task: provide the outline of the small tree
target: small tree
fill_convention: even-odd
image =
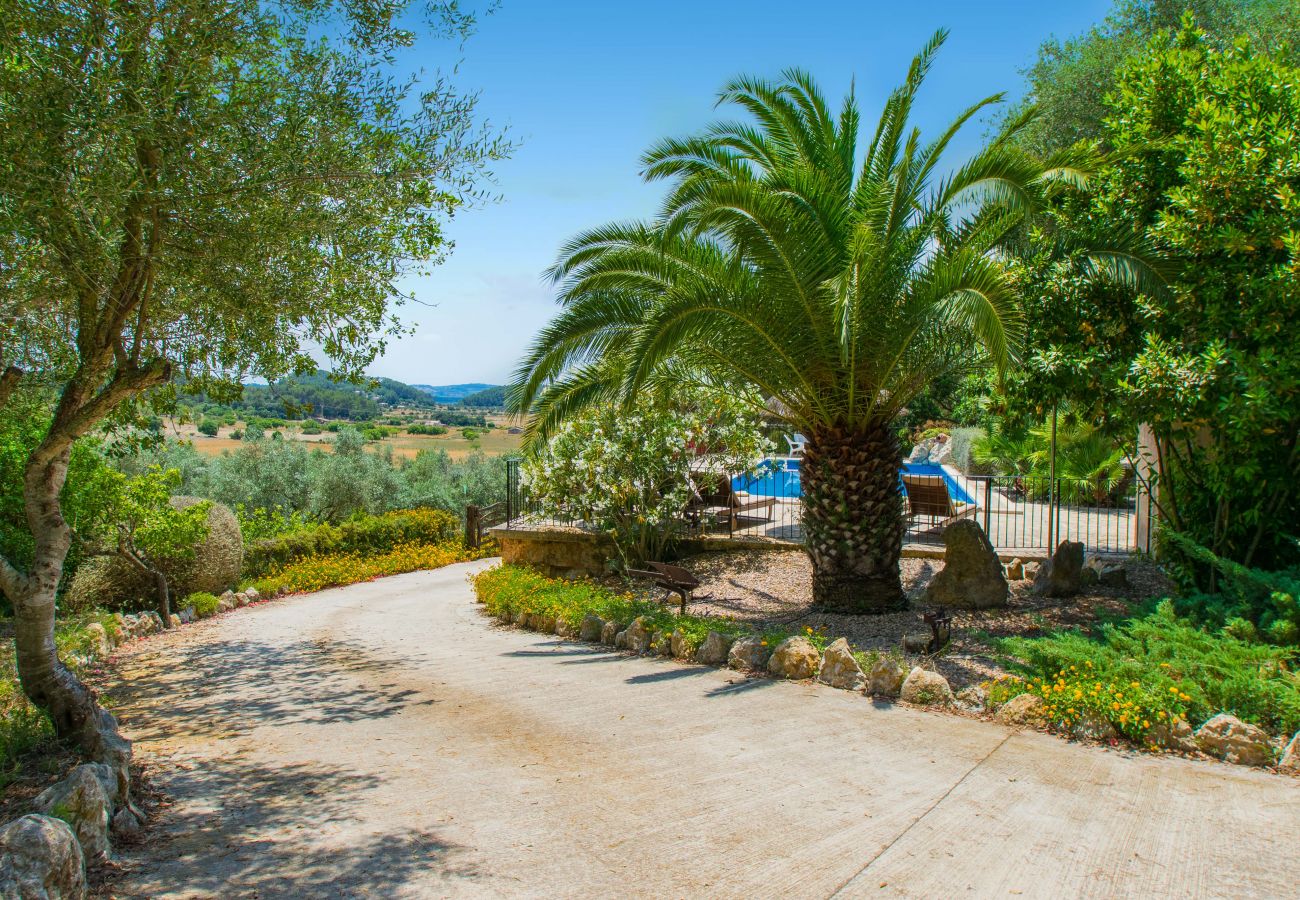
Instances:
[[[455,4],[398,0],[378,4],[303,0],[153,0],[64,3],[9,0],[0,32],[0,407],[26,382],[43,386],[59,398],[24,466],[23,501],[32,549],[30,563],[0,558],[0,587],[13,602],[18,671],[27,696],[50,716],[56,732],[96,756],[122,757],[111,720],[57,656],[53,639],[56,592],[73,535],[60,501],[74,444],[145,394],[182,375],[187,389],[230,400],[249,373],[273,380],[288,373],[316,371],[312,351],[323,351],[343,375],[359,375],[399,327],[390,309],[403,277],[446,252],[441,224],[455,208],[476,197],[486,166],[509,148],[475,125],[474,102],[441,79],[430,84],[392,78],[387,62],[416,39],[404,24],[425,13],[431,28],[463,38],[474,24]]]
[[[662,558],[692,500],[710,491],[719,478],[750,471],[773,446],[762,434],[754,410],[760,406],[756,397],[695,390],[669,403],[644,403],[635,408],[607,407],[587,411],[565,423],[541,451],[526,458],[522,466],[523,483],[544,515],[586,523],[610,534],[626,564]]]
[[[98,534],[82,536],[100,542],[102,552],[112,553],[132,564],[155,583],[159,613],[165,628],[170,626],[171,607],[170,602],[171,588],[166,570],[173,565],[193,559],[197,546],[208,536],[207,516],[212,503],[205,501],[178,508],[171,503],[171,493],[180,485],[181,473],[177,470],[152,466],[143,474],[131,479],[111,471],[107,485],[104,512],[97,526]]]

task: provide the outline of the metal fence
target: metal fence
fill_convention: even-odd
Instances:
[[[1151,529],[1138,527],[1137,489],[1132,479],[1114,490],[1097,490],[1062,479],[1019,475],[967,476],[948,466],[905,466],[900,477],[900,502],[906,524],[905,545],[942,545],[943,530],[958,519],[977,520],[999,553],[1047,554],[1063,540],[1081,541],[1090,551],[1116,553],[1147,552],[1152,548],[1140,545]],[[693,475],[699,498],[684,511],[676,526],[681,534],[765,539],[800,543],[803,539],[803,508],[797,459],[775,461],[752,476]],[[593,529],[598,525],[576,512],[552,505],[545,513],[522,484],[518,459],[508,459],[504,524],[510,528],[561,526]]]

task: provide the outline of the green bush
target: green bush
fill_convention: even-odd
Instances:
[[[245,555],[245,576],[251,578],[258,578],[300,559],[325,554],[376,552],[389,552],[402,543],[435,544],[458,539],[462,533],[462,524],[456,516],[440,510],[421,509],[393,512],[375,516],[360,516],[336,526],[327,524],[309,526],[269,539],[253,541],[247,548]]]
[[[442,426],[432,425],[413,424],[406,427],[407,433],[413,435],[422,435],[433,436],[442,435],[448,433],[448,429]]]
[[[1275,733],[1289,735],[1300,729],[1300,674],[1295,671],[1297,656],[1294,650],[1239,640],[1229,634],[1206,631],[1177,616],[1171,601],[1163,601],[1153,614],[1120,624],[1103,627],[1097,639],[1075,632],[1064,632],[1041,638],[1007,638],[996,644],[1031,681],[1054,684],[1064,680],[1071,691],[1077,679],[1082,686],[1099,683],[1116,687],[1151,714],[1183,715],[1195,726],[1224,711]],[[1129,725],[1118,721],[1121,710],[1115,709],[1112,724]]]
[[[215,615],[219,606],[219,598],[214,594],[207,592],[196,592],[188,595],[177,607],[181,609],[192,607],[197,618],[205,618]]]
[[[198,426],[197,431],[206,436],[213,437],[217,437],[221,423],[211,419],[204,419]]]

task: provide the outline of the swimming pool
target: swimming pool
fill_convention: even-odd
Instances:
[[[800,470],[800,460],[767,458],[763,461],[757,474],[732,477],[732,489],[758,496],[768,496],[793,499],[801,497]],[[934,464],[903,464],[899,472],[917,475],[937,475],[943,477],[953,501],[970,503],[974,500],[942,466]]]

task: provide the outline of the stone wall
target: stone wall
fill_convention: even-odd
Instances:
[[[587,576],[601,576],[609,573],[610,561],[618,557],[616,548],[608,537],[570,528],[498,528],[491,529],[490,534],[497,541],[503,562],[533,566],[550,576],[572,579]]]

